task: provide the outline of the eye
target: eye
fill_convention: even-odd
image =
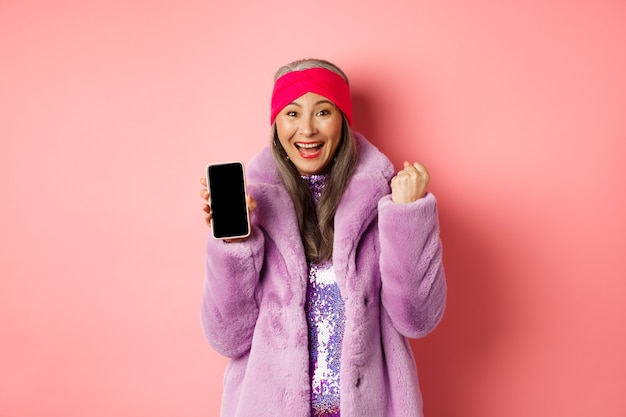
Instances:
[[[322,109],[317,112],[317,116],[321,116],[320,117],[329,115],[330,113],[330,111],[326,109]]]
[[[289,110],[285,112],[286,115],[290,117],[295,117],[299,114],[294,110]]]

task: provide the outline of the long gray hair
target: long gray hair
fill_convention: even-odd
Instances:
[[[293,202],[306,255],[308,261],[332,260],[334,236],[334,221],[335,213],[345,189],[353,173],[358,161],[358,149],[354,136],[347,119],[342,112],[342,135],[340,144],[328,169],[329,177],[328,184],[321,196],[317,208],[308,185],[303,179],[293,163],[287,158],[287,154],[279,140],[275,122],[272,126],[271,133],[271,147],[273,157],[282,180]],[[276,73],[274,80],[289,72],[317,68],[324,68],[339,74],[348,82],[348,78],[342,70],[328,61],[316,59],[304,59],[295,61],[280,68]]]

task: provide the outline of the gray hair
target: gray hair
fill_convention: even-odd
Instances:
[[[274,81],[278,80],[282,76],[290,72],[296,71],[300,71],[315,68],[324,68],[340,75],[349,84],[348,76],[343,72],[340,68],[334,64],[328,61],[320,59],[308,58],[294,61],[279,68],[275,74]]]

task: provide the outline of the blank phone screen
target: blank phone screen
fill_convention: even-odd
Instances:
[[[213,235],[217,238],[228,238],[249,235],[249,230],[248,213],[246,204],[245,193],[245,185],[243,167],[242,163],[229,163],[209,165],[207,169],[207,173],[212,213],[212,221]]]

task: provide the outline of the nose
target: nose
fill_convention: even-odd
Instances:
[[[306,137],[310,137],[316,134],[317,132],[317,128],[316,126],[314,117],[305,117],[301,119],[300,129],[300,133],[301,135]]]

